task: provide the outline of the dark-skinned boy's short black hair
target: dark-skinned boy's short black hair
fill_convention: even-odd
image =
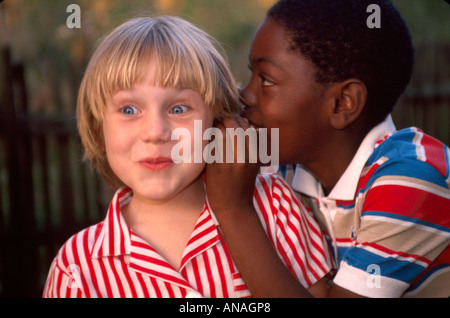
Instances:
[[[269,10],[267,16],[277,21],[286,29],[292,41],[292,49],[296,50],[313,63],[317,69],[316,81],[323,84],[343,81],[352,78],[356,78],[360,80],[367,86],[368,94],[365,112],[373,125],[382,121],[392,110],[398,98],[402,94],[410,80],[414,61],[414,50],[408,29],[401,15],[389,0],[280,0]],[[367,12],[367,7],[372,4],[377,4],[380,8],[381,23],[380,28],[369,28],[366,21],[373,11]]]

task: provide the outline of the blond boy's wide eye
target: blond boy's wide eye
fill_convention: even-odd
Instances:
[[[138,111],[137,107],[130,105],[128,105],[121,108],[121,112],[125,115],[132,116],[130,115],[134,115],[138,113]]]
[[[173,107],[168,111],[172,114],[180,114],[184,113],[190,109],[186,106],[182,105],[178,105]]]

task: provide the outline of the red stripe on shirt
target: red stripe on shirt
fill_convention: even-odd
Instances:
[[[426,159],[426,162],[434,167],[439,171],[442,176],[446,176],[448,172],[447,169],[448,169],[446,164],[447,160],[446,158],[445,149],[441,142],[434,138],[426,134],[422,134],[421,145],[424,147]]]
[[[364,246],[368,246],[386,254],[388,254],[394,256],[399,256],[405,258],[411,258],[425,263],[429,265],[431,262],[430,260],[422,256],[415,254],[411,254],[400,251],[393,251],[385,247],[375,243],[364,242],[359,245]]]
[[[418,219],[443,226],[450,227],[450,217],[448,213],[448,207],[450,204],[450,200],[446,198],[424,190],[400,185],[381,185],[372,188],[365,199],[363,211],[378,211],[391,213]],[[429,213],[429,211],[434,211],[434,213]]]

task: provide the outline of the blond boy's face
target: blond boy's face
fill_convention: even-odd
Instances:
[[[106,108],[103,126],[106,152],[109,164],[116,175],[122,182],[133,190],[133,199],[139,199],[155,202],[162,202],[170,200],[188,191],[193,182],[197,183],[206,163],[185,163],[175,164],[171,157],[171,151],[178,140],[171,140],[172,131],[177,128],[184,128],[190,131],[192,139],[194,136],[194,120],[201,120],[203,131],[212,126],[213,120],[212,112],[198,92],[188,89],[181,90],[156,86],[145,81],[143,83],[134,85],[129,89],[117,91],[112,97]]]

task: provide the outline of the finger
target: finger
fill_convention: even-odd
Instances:
[[[240,126],[236,119],[238,117],[226,117],[228,118],[223,118],[223,122],[222,120],[223,125],[227,128],[239,128]]]
[[[247,119],[240,116],[237,116],[233,117],[223,118],[223,123],[226,128],[242,128],[245,130],[251,127]]]
[[[220,152],[219,157],[223,158],[223,162],[227,162],[227,158],[231,160],[232,157],[234,163],[242,162],[238,158],[239,149],[242,149],[237,144],[239,140],[237,136],[231,137],[228,129],[235,130],[233,129],[242,128],[245,132],[248,128],[252,128],[247,119],[245,119],[239,116],[227,117],[222,119],[221,123],[217,122],[215,123],[215,127],[220,129],[222,133],[222,148]],[[255,164],[259,165],[258,150],[258,135],[253,132],[246,132],[244,142],[245,142],[244,152],[245,164]]]
[[[251,125],[249,123],[248,119],[244,117],[238,116],[236,119],[237,123],[245,130],[251,127]]]
[[[229,146],[230,138],[227,138],[228,133],[226,128],[231,128],[236,127],[236,123],[234,119],[226,117],[228,118],[223,118],[221,122],[215,122],[214,127],[220,130],[220,133],[213,137],[216,144],[213,155],[218,161],[214,163],[222,163],[222,165],[227,162],[227,151],[230,151],[230,156],[235,153],[233,148]],[[217,136],[220,138],[216,140]]]

